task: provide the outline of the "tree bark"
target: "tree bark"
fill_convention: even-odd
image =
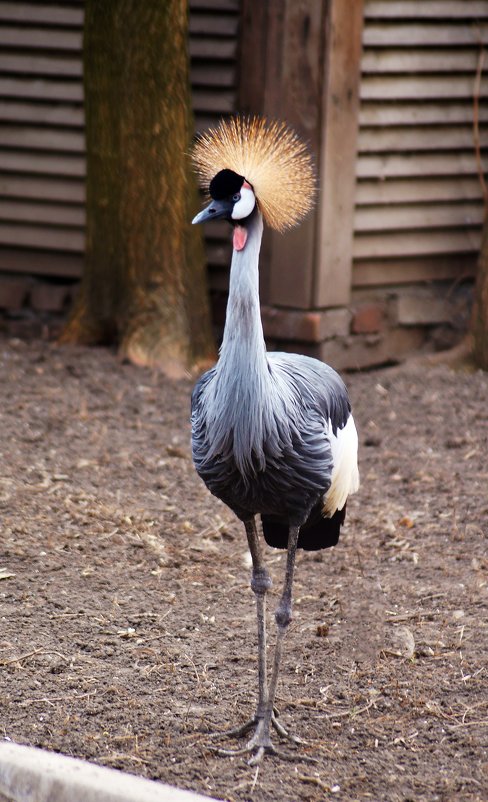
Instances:
[[[471,323],[471,329],[473,348],[473,358],[477,366],[488,372],[488,213],[485,214],[480,251],[478,263],[474,302]]]
[[[205,276],[203,245],[200,232],[190,222],[199,201],[187,154],[193,130],[191,109],[187,47],[187,0],[119,0],[104,3],[88,0],[85,4],[84,66],[87,164],[87,230],[85,266],[79,297],[62,338],[64,342],[95,344],[118,342],[122,354],[138,364],[157,366],[173,374],[209,357],[213,350]]]

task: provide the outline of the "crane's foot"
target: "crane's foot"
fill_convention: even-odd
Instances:
[[[260,721],[263,721],[263,717],[256,715],[238,727],[233,728],[219,732],[213,733],[208,737],[215,738],[238,738],[242,737],[252,730],[257,729]],[[271,724],[280,737],[289,741],[296,745],[304,743],[301,738],[289,732],[285,728],[278,720],[279,715],[275,707],[271,716]]]
[[[282,739],[286,739],[297,746],[304,743],[301,739],[287,731],[281,724],[273,711],[269,721],[264,717],[254,717],[241,726],[220,733],[216,733],[211,737],[225,737],[238,738],[243,736],[253,729],[255,730],[253,735],[246,745],[239,749],[226,749],[215,747],[210,747],[212,751],[221,756],[230,757],[250,755],[248,764],[252,766],[260,764],[266,755],[269,754],[284,760],[293,761],[299,760],[312,763],[317,762],[316,760],[307,756],[301,756],[296,753],[288,753],[277,749],[271,741],[270,732],[270,724]]]

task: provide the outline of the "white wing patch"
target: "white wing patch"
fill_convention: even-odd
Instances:
[[[353,417],[351,414],[342,430],[337,428],[337,437],[333,434],[331,421],[329,418],[329,439],[331,447],[333,460],[333,467],[330,487],[323,499],[324,503],[323,511],[325,516],[330,517],[338,510],[343,509],[349,495],[359,490],[359,474],[357,461],[358,447],[358,436]]]

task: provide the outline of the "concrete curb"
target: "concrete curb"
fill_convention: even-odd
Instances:
[[[212,802],[211,798],[187,791],[180,790],[165,784],[144,779],[116,770],[102,767],[80,760],[35,748],[9,743],[0,743],[0,802]]]

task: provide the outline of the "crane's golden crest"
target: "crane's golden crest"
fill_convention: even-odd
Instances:
[[[221,121],[215,129],[211,129],[199,136],[192,151],[192,160],[202,187],[207,191],[211,180],[220,170],[229,169],[244,177],[251,184],[265,221],[271,228],[282,231],[297,224],[313,207],[315,192],[315,176],[310,155],[305,145],[294,131],[283,122],[270,122],[260,117],[236,117]]]

